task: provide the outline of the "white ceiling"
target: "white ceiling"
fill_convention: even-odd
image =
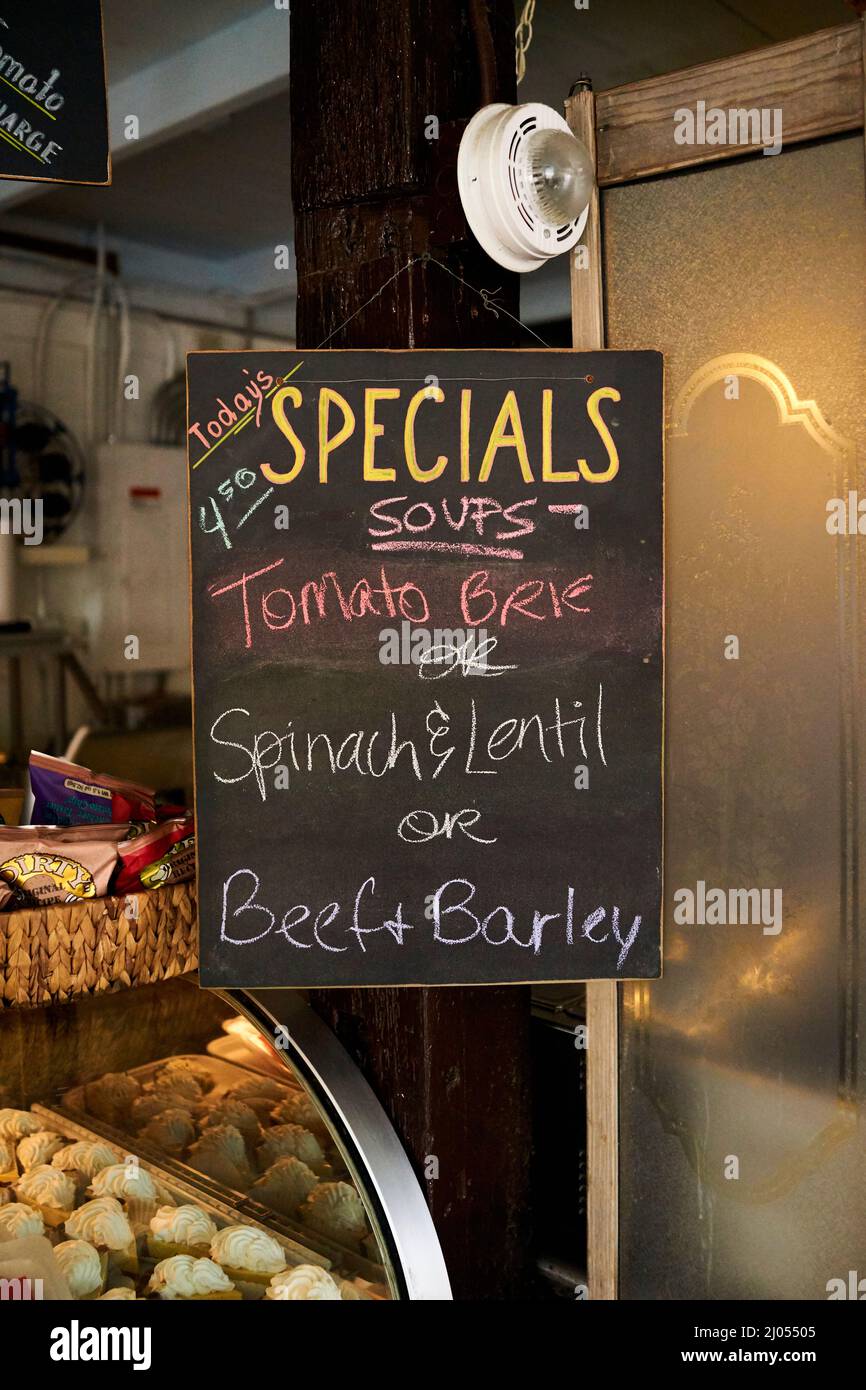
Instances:
[[[118,82],[163,57],[168,47],[183,48],[260,9],[267,0],[103,0],[105,42],[110,82]]]
[[[21,210],[76,227],[102,222],[110,235],[155,245],[167,250],[216,258],[234,258],[262,246],[292,241],[292,220],[289,181],[289,100],[287,91],[225,115],[201,128],[114,163],[112,185],[105,187],[59,185],[32,204],[24,204]]]

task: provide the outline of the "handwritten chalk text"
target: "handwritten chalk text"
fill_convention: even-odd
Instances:
[[[278,919],[279,906],[269,906],[260,899],[261,879],[251,868],[238,868],[224,880],[219,940],[233,948],[253,945],[272,935],[281,936],[289,948],[340,954],[352,950],[367,954],[367,938],[375,937],[401,948],[410,932],[423,931],[436,946],[459,947],[478,940],[493,948],[511,945],[539,956],[552,935],[568,947],[584,941],[615,954],[615,971],[620,974],[640,931],[642,915],[634,915],[628,928],[618,905],[575,909],[575,888],[569,884],[561,891],[556,911],[529,910],[521,922],[511,907],[495,902],[485,910],[478,900],[478,886],[466,877],[451,878],[432,890],[418,889],[418,911],[412,910],[413,922],[404,915],[404,903],[398,901],[391,917],[377,902],[381,897],[373,874],[360,884],[350,904],[329,901],[320,906],[298,902],[290,904]],[[429,916],[424,912],[424,902],[429,900]]]
[[[251,649],[263,632],[283,632],[330,620],[347,623],[368,618],[390,618],[418,624],[427,623],[431,613],[425,590],[413,581],[391,582],[383,564],[376,583],[364,576],[350,585],[333,570],[289,588],[276,584],[277,572],[285,565],[283,556],[270,563],[209,589],[211,599],[234,603],[238,635],[247,649]],[[588,605],[574,602],[589,591],[594,577],[588,573],[563,584],[539,577],[497,590],[486,568],[467,575],[459,588],[459,606],[464,623],[473,628],[496,621],[503,629],[516,616],[538,622],[563,619],[567,612],[585,616],[591,611]]]
[[[396,483],[398,469],[391,465],[401,456],[408,478],[419,484],[431,484],[449,470],[459,469],[459,482],[486,484],[493,473],[519,477],[524,484],[608,483],[617,476],[620,466],[619,453],[610,429],[601,412],[601,402],[620,402],[621,394],[614,386],[597,386],[579,406],[592,428],[585,456],[556,461],[554,447],[554,391],[549,386],[534,396],[531,417],[541,425],[534,437],[528,434],[524,420],[530,402],[518,402],[515,389],[504,391],[494,422],[477,430],[473,424],[473,389],[465,386],[459,392],[459,411],[435,412],[435,407],[447,402],[444,388],[427,386],[405,393],[400,386],[366,386],[356,404],[363,417],[356,440],[356,411],[346,396],[330,385],[321,386],[317,394],[294,384],[281,386],[271,401],[273,420],[292,450],[284,468],[265,463],[259,467],[267,481],[277,486],[292,484],[304,469],[309,451],[316,459],[319,484],[328,485],[331,458],[337,451],[349,449],[338,474],[345,475],[347,462],[354,465],[364,483]],[[433,413],[450,453],[432,453],[422,460],[416,440],[416,419],[422,408]],[[559,433],[571,441],[576,422],[567,419]],[[597,456],[599,442],[604,450],[603,462]]]
[[[591,706],[585,708],[581,700],[553,698],[545,716],[540,711],[497,719],[493,727],[481,725],[477,700],[457,700],[449,710],[436,700],[425,717],[425,730],[399,726],[396,712],[384,715],[383,726],[338,732],[295,728],[293,719],[283,720],[281,729],[255,728],[249,708],[232,706],[213,720],[208,736],[216,748],[231,751],[214,756],[210,771],[214,780],[225,786],[253,781],[263,802],[267,800],[269,785],[267,774],[277,767],[285,768],[289,788],[297,777],[350,775],[380,779],[399,768],[420,783],[436,780],[451,759],[468,775],[495,776],[510,759],[522,754],[548,764],[564,760],[570,768],[578,751],[585,761],[593,752],[606,767],[607,758],[603,737],[603,685],[599,685]]]

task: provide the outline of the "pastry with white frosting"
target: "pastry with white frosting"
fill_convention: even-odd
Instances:
[[[285,1097],[287,1088],[271,1078],[262,1076],[243,1081],[226,1092],[226,1098],[234,1099],[242,1101],[254,1110],[262,1126],[269,1124],[271,1109]]]
[[[157,1196],[157,1188],[150,1174],[138,1164],[126,1163],[118,1163],[105,1168],[95,1175],[88,1191],[94,1196],[110,1196],[122,1201],[129,1199],[155,1200]]]
[[[80,1173],[82,1177],[91,1180],[101,1169],[117,1163],[118,1155],[105,1144],[98,1141],[81,1140],[65,1145],[51,1156],[51,1165],[62,1170]]]
[[[204,1210],[192,1204],[185,1204],[175,1207],[161,1206],[150,1219],[147,1240],[149,1252],[157,1260],[167,1259],[174,1255],[183,1254],[198,1256],[209,1252],[211,1243],[217,1233],[216,1225]]]
[[[307,1199],[299,1212],[301,1220],[313,1230],[342,1244],[357,1248],[369,1230],[364,1206],[354,1188],[346,1182],[321,1182]]]
[[[45,1232],[44,1220],[40,1212],[35,1208],[23,1203],[17,1202],[0,1207],[0,1237],[24,1238],[34,1236],[42,1236]]]
[[[274,1104],[283,1099],[286,1093],[286,1087],[272,1078],[264,1075],[250,1077],[233,1087],[228,1094],[235,1098],[246,1101],[252,1098],[271,1099]]]
[[[60,1243],[54,1247],[53,1253],[69,1286],[73,1298],[91,1298],[101,1293],[104,1280],[104,1267],[98,1251],[89,1242],[79,1239],[70,1239]]]
[[[24,1171],[40,1165],[50,1163],[53,1157],[65,1144],[63,1137],[52,1131],[40,1130],[21,1139],[17,1146],[17,1157],[20,1168]],[[0,1160],[0,1168],[2,1168],[2,1160]]]
[[[16,1141],[30,1134],[37,1132],[42,1126],[43,1122],[29,1111],[5,1108],[0,1110],[0,1139]]]
[[[150,1091],[144,1093],[135,1100],[131,1108],[131,1123],[134,1130],[139,1130],[151,1120],[163,1114],[168,1107],[165,1098]],[[193,1104],[179,1099],[174,1107],[191,1114]]]
[[[211,1242],[210,1252],[211,1258],[223,1267],[232,1278],[257,1283],[267,1284],[273,1275],[287,1268],[285,1254],[278,1242],[264,1231],[254,1227],[242,1225],[227,1226],[218,1232]]]
[[[168,1072],[164,1069],[156,1078],[149,1089],[149,1093],[166,1098],[166,1103],[193,1106],[200,1102],[204,1093],[202,1086],[194,1074],[188,1071],[180,1071]]]
[[[99,1250],[124,1251],[132,1245],[134,1238],[132,1229],[120,1203],[112,1196],[102,1196],[88,1201],[70,1215],[65,1224],[66,1233],[69,1237],[88,1241]]]
[[[155,1209],[160,1196],[160,1190],[148,1171],[135,1162],[128,1161],[103,1169],[95,1176],[88,1190],[93,1197],[110,1196],[120,1201],[135,1234],[146,1231],[149,1219]]]
[[[249,1195],[271,1209],[289,1217],[294,1217],[302,1203],[307,1199],[318,1183],[317,1175],[295,1156],[285,1156],[276,1160],[252,1186]]]
[[[240,1132],[232,1125],[222,1124],[205,1130],[189,1151],[188,1160],[195,1169],[236,1190],[246,1191],[252,1180],[244,1139]]]
[[[133,1103],[141,1095],[141,1085],[135,1078],[122,1073],[107,1073],[100,1078],[85,1085],[85,1101],[87,1112],[118,1128],[128,1128]]]
[[[291,1156],[295,1157],[316,1173],[321,1173],[326,1166],[325,1154],[319,1141],[312,1132],[297,1124],[282,1124],[274,1127],[266,1132],[256,1151],[256,1159],[260,1169],[265,1170],[279,1158]]]
[[[273,1301],[341,1301],[341,1289],[328,1272],[317,1266],[307,1264],[288,1269],[272,1277],[265,1294],[265,1299]]]
[[[256,1112],[242,1100],[224,1098],[208,1109],[201,1122],[202,1131],[221,1125],[231,1125],[240,1132],[249,1146],[255,1145],[261,1137],[261,1127]]]
[[[196,1084],[200,1095],[206,1093],[212,1089],[215,1083],[214,1075],[205,1062],[187,1057],[176,1057],[166,1062],[156,1077],[157,1084],[166,1084],[175,1078],[192,1076]]]
[[[0,1180],[14,1180],[18,1176],[15,1160],[15,1143],[13,1139],[0,1137]]]
[[[239,1299],[243,1296],[234,1286],[224,1270],[210,1258],[187,1255],[177,1255],[161,1261],[156,1265],[148,1285],[148,1291],[163,1299],[180,1300]]]
[[[47,1164],[41,1164],[25,1172],[16,1185],[16,1192],[19,1200],[37,1208],[49,1223],[63,1221],[75,1205],[76,1183],[69,1173]]]
[[[195,1128],[189,1113],[183,1109],[173,1107],[164,1110],[149,1121],[140,1131],[140,1138],[172,1156],[180,1157],[195,1137]]]
[[[282,1101],[278,1103],[271,1112],[272,1123],[276,1125],[287,1123],[300,1125],[312,1132],[325,1145],[330,1145],[331,1139],[327,1126],[310,1098],[302,1091],[288,1093]]]

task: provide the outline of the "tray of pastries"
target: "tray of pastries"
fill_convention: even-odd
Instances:
[[[0,1109],[0,1278],[23,1261],[45,1287],[69,1289],[55,1297],[127,1299],[377,1300],[390,1298],[386,1275],[365,1208],[325,1122],[305,1091],[288,1077],[279,1079],[214,1057],[192,1054],[163,1059],[122,1073],[110,1073],[67,1091],[53,1104],[35,1104],[28,1110]]]

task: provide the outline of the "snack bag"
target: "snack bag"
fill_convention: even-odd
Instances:
[[[0,827],[0,907],[7,909],[30,908],[55,903],[71,903],[105,896],[118,861],[118,845],[128,834],[128,824],[68,827],[48,826]]]
[[[31,752],[29,763],[30,801],[26,818],[30,825],[80,826],[114,822],[125,823],[135,819],[148,820],[154,817],[154,791],[107,775],[95,774],[89,769],[39,752]]]
[[[128,838],[117,846],[121,864],[114,892],[121,894],[156,888],[165,884],[185,881],[195,877],[195,842],[193,817],[190,813],[163,822]]]

